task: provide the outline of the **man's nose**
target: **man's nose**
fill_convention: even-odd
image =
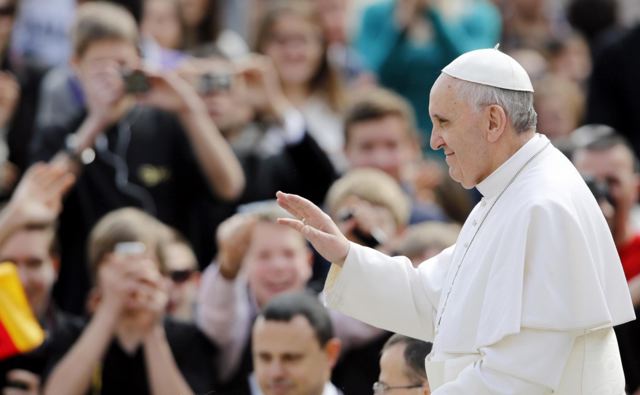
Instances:
[[[283,365],[281,361],[275,360],[269,364],[268,369],[268,373],[270,378],[272,379],[276,379],[281,378],[284,376],[285,370]]]
[[[431,133],[430,140],[430,145],[433,150],[437,150],[444,146],[444,141],[441,136],[436,130],[437,129],[433,128]]]

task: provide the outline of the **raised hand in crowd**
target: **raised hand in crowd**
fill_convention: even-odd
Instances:
[[[146,336],[154,326],[161,324],[168,298],[166,282],[156,269],[156,263],[146,254],[132,254],[114,253],[107,256],[98,270],[100,297],[100,302],[97,308],[107,310],[120,328],[126,329],[120,334],[131,339],[133,347]]]
[[[340,266],[343,264],[350,248],[349,241],[336,224],[330,217],[317,206],[308,200],[298,195],[277,192],[277,203],[295,218],[282,218],[277,221],[280,223],[286,225],[300,232],[326,260]]]
[[[246,100],[248,100],[257,112],[273,117],[279,121],[283,120],[285,112],[293,106],[283,92],[275,66],[272,60],[267,56],[255,54],[241,61],[237,65],[237,72],[242,78],[246,86]]]
[[[143,70],[139,70],[144,76],[148,85],[148,90],[134,95],[139,103],[144,104],[170,112],[178,114],[193,112],[205,112],[204,104],[198,95],[196,90],[183,78],[174,72],[157,73],[147,69]]]
[[[75,177],[59,166],[48,164],[38,163],[30,167],[18,185],[11,199],[0,214],[0,243],[16,229],[22,226],[30,224],[49,224],[56,220],[62,208],[62,199],[64,194],[74,182]]]
[[[250,243],[254,227],[257,222],[256,218],[249,214],[237,214],[224,221],[219,227],[217,233],[218,255],[217,259],[219,267],[220,273],[226,279],[231,280],[236,278],[241,269],[245,254]]]

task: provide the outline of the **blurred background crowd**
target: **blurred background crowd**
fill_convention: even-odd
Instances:
[[[297,193],[322,206],[350,240],[388,253],[408,256],[416,267],[456,241],[460,227],[480,195],[476,190],[465,190],[449,178],[442,153],[430,148],[429,90],[443,67],[465,51],[496,46],[519,61],[533,79],[539,133],[547,135],[574,163],[593,192],[613,233],[636,309],[640,304],[640,161],[640,3],[635,0],[161,0],[82,1],[66,0],[0,0],[0,201],[0,259],[14,266],[33,315],[47,335],[38,348],[0,359],[0,392],[8,395],[61,394],[371,394],[429,394],[423,360],[431,345],[365,325],[322,306],[322,288],[330,264],[318,256],[296,232],[275,222],[286,214],[272,202],[278,190]],[[616,328],[629,394],[640,394],[640,326],[634,322]]]

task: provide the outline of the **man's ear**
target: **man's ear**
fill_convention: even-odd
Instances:
[[[332,370],[335,365],[340,355],[342,347],[340,339],[336,337],[330,339],[324,347],[327,356]]]
[[[58,256],[52,256],[51,259],[52,264],[55,274],[57,280],[57,276],[58,278],[60,267],[60,257]]]
[[[488,124],[487,135],[487,139],[490,143],[494,143],[499,140],[506,128],[508,123],[508,119],[506,114],[504,110],[501,106],[493,104],[486,108],[486,113]]]

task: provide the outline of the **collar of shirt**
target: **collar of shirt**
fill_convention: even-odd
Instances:
[[[264,395],[260,388],[256,377],[255,372],[251,372],[248,379],[251,395]],[[331,382],[326,382],[322,394],[323,395],[343,395]]]
[[[543,146],[549,142],[547,137],[540,134],[536,133],[532,138],[486,178],[475,186],[484,197],[493,198],[500,194],[506,187],[516,174]]]

